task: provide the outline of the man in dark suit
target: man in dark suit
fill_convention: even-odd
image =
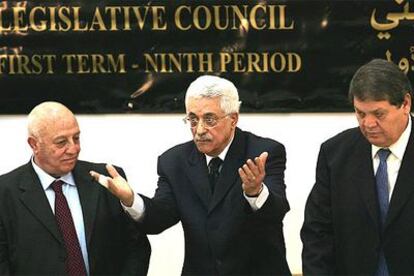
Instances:
[[[408,78],[392,62],[376,59],[361,67],[356,73],[350,83],[349,96],[353,103],[359,127],[347,130],[326,141],[321,147],[316,172],[316,182],[309,196],[305,211],[305,219],[301,233],[303,244],[303,275],[413,275],[414,271],[414,224],[412,219],[414,215],[414,135],[412,129],[412,119],[410,115],[412,92]]]
[[[52,102],[45,102],[33,108],[28,118],[29,144],[33,151],[33,156],[30,162],[0,177],[0,275],[118,275],[122,274],[135,275],[146,275],[148,267],[150,248],[147,238],[137,233],[136,228],[123,209],[118,199],[101,186],[96,184],[89,174],[90,170],[104,171],[104,165],[77,160],[80,150],[80,131],[77,121],[72,112],[60,103]]]
[[[108,170],[111,178],[92,172],[92,175],[118,197],[124,205],[133,207],[127,209],[143,231],[150,234],[157,234],[181,221],[185,237],[185,257],[182,275],[290,275],[285,256],[285,247],[282,229],[282,221],[289,207],[285,194],[284,174],[286,158],[284,146],[278,142],[243,131],[236,127],[238,120],[240,103],[236,87],[230,81],[214,76],[202,76],[192,83],[186,92],[186,122],[190,124],[194,140],[169,149],[158,158],[158,188],[154,197],[150,199],[141,195],[135,195],[126,181],[120,177],[114,168],[108,165]]]

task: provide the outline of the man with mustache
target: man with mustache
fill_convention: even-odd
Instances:
[[[28,142],[33,152],[30,162],[0,177],[0,275],[143,275],[147,274],[150,251],[149,243],[145,235],[140,235],[123,209],[118,199],[101,186],[95,183],[89,174],[90,169],[104,172],[105,168],[103,164],[97,164],[78,160],[80,149],[80,130],[76,119],[72,112],[62,104],[55,102],[44,102],[35,107],[28,116]]]
[[[349,89],[349,97],[353,104],[359,127],[347,130],[324,142],[321,147],[316,170],[316,182],[309,196],[305,211],[305,219],[301,233],[303,244],[303,275],[413,275],[414,269],[414,225],[413,221],[414,213],[414,137],[410,112],[412,99],[412,88],[406,75],[394,64],[385,60],[375,59],[360,68],[352,78]]]
[[[107,178],[95,172],[90,173],[120,199],[139,226],[146,234],[157,234],[181,221],[185,237],[185,258],[182,270],[182,275],[291,275],[285,257],[285,247],[282,229],[282,221],[289,207],[285,194],[284,174],[286,158],[284,146],[274,140],[263,138],[237,128],[240,104],[237,89],[230,81],[216,76],[201,76],[190,85],[186,93],[186,113],[185,122],[189,124],[193,137],[193,141],[175,146],[161,155],[158,160],[158,188],[152,199],[134,193],[128,184],[112,166],[108,165],[108,171],[111,177]]]

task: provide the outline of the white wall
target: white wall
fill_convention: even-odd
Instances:
[[[81,129],[81,141],[82,149],[80,158],[96,162],[110,162],[124,168],[130,182],[137,191],[151,197],[155,190],[157,181],[156,168],[157,157],[164,151],[174,145],[191,139],[191,133],[181,120],[183,115],[77,115]],[[303,218],[304,205],[308,194],[314,182],[314,174],[317,156],[321,142],[341,131],[357,124],[352,113],[329,114],[241,114],[239,125],[242,129],[251,131],[259,135],[272,138],[284,144],[287,151],[287,165],[286,174],[287,194],[291,209],[284,221],[284,228],[288,260],[292,273],[301,273],[301,262],[300,257],[302,248],[299,233]],[[26,116],[0,116],[1,141],[0,146],[0,174],[5,173],[28,161],[31,155],[31,151],[26,142]],[[151,259],[149,275],[153,276],[172,275],[180,275],[184,252],[182,231],[180,224],[158,235],[149,237],[153,250]]]

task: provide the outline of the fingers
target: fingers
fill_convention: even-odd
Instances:
[[[260,172],[260,173],[264,174],[265,172],[265,167],[268,156],[268,152],[262,152],[260,156],[255,158],[256,162],[257,165],[258,163],[258,168]]]
[[[96,181],[106,188],[108,188],[108,183],[110,179],[109,177],[105,176],[94,171],[91,171],[89,172],[95,181]]]
[[[112,178],[118,177],[119,175],[119,174],[115,168],[110,164],[108,164],[107,163],[106,168],[109,174]]]
[[[89,173],[93,178],[94,180],[99,182],[99,178],[100,174],[94,171],[90,171]]]

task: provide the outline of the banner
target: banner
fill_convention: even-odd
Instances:
[[[77,113],[169,113],[184,112],[184,95],[189,83],[199,76],[205,74],[218,75],[233,81],[238,88],[242,104],[241,112],[336,112],[352,110],[347,98],[349,81],[358,67],[374,58],[383,58],[395,62],[412,80],[414,67],[414,9],[408,0],[382,1],[291,1],[225,1],[221,0],[189,1],[4,1],[0,2],[0,114],[26,114],[35,105],[46,100],[60,101]]]

